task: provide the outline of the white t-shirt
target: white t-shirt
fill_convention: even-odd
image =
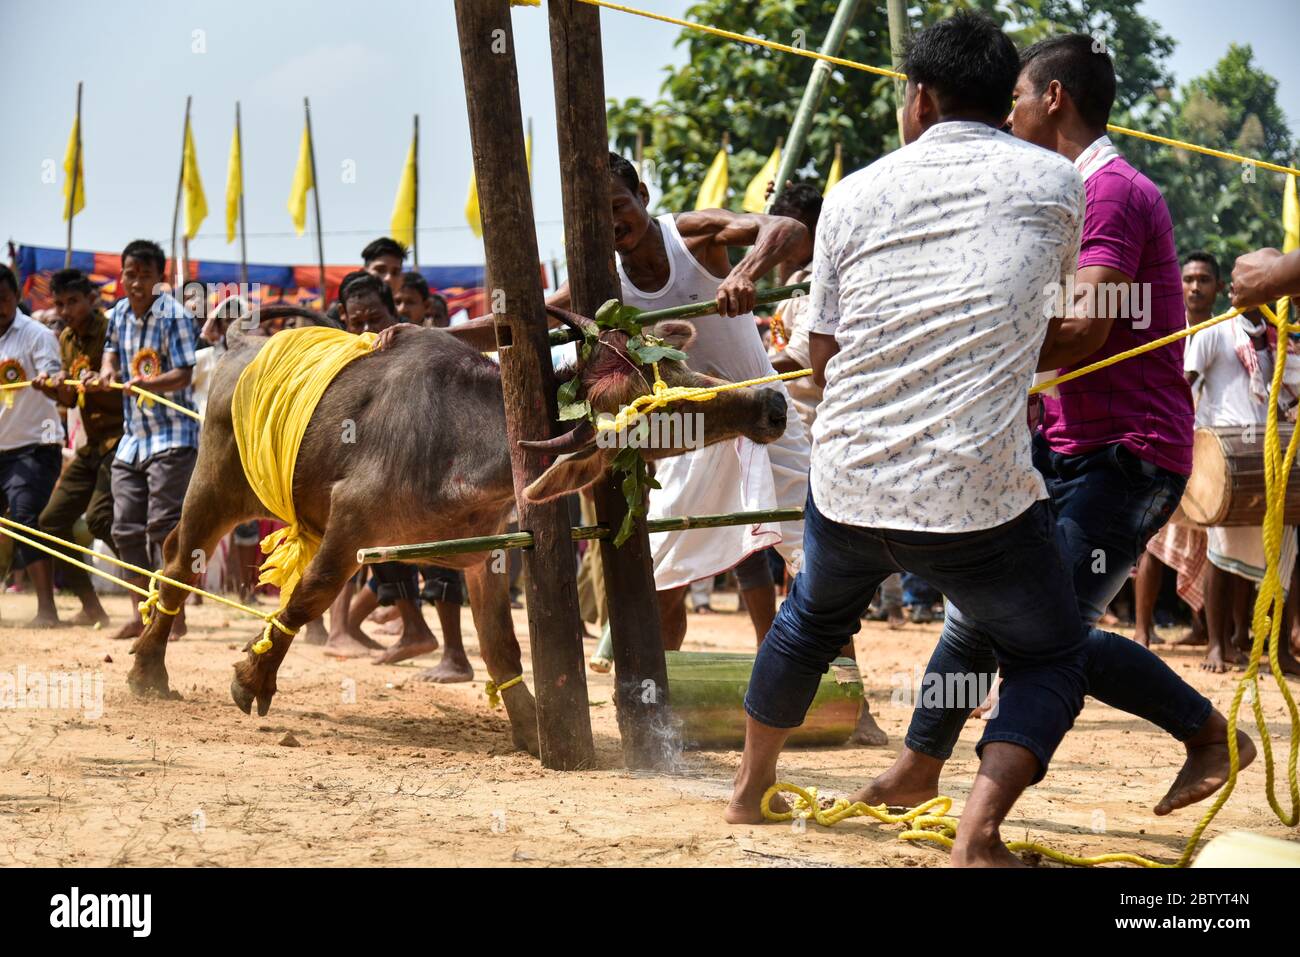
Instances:
[[[817,230],[811,294],[811,333],[834,334],[840,350],[826,366],[827,385],[813,430],[811,486],[819,510],[834,521],[858,526],[949,533],[969,532],[1005,524],[1047,494],[1032,460],[1025,400],[1048,324],[1049,290],[1075,271],[1083,222],[1084,190],[1080,175],[1066,159],[976,122],[942,122],[930,128],[919,139],[842,180],[825,202]]]
[[[1193,388],[1200,391],[1194,423],[1198,428],[1258,425],[1265,424],[1267,417],[1267,403],[1258,401],[1251,396],[1249,375],[1236,353],[1232,324],[1239,320],[1235,318],[1217,324],[1191,337],[1184,353],[1184,369],[1199,376]],[[1265,383],[1271,379],[1273,365],[1270,353],[1258,354]]]
[[[12,406],[0,401],[0,450],[9,450],[33,444],[61,444],[64,432],[55,401],[33,388],[27,387],[11,391]],[[13,361],[19,365],[11,366],[17,381],[30,381],[40,374],[61,375],[62,367],[57,338],[47,327],[19,311],[10,327],[0,339],[0,365]],[[21,365],[21,377],[16,375]]]

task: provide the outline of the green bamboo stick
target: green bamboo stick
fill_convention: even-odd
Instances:
[[[643,326],[668,319],[689,319],[713,315],[717,313],[716,301],[710,300],[705,302],[695,303],[655,310],[642,311],[637,315],[637,319]],[[802,282],[761,291],[756,294],[756,305],[768,305],[786,300],[799,293],[808,294],[811,282]],[[569,342],[578,341],[583,337],[577,331],[566,327],[550,330],[550,346],[562,345]]]
[[[529,548],[534,544],[532,532],[522,531],[490,536],[483,536],[437,542],[374,547],[359,549],[357,553],[358,563],[369,564],[392,561],[417,561],[462,554],[468,554],[498,549]],[[801,506],[742,512],[695,516],[673,517],[646,521],[649,533],[721,527],[755,523],[801,521],[804,513]],[[572,527],[572,540],[595,540],[610,537],[611,531],[607,526],[594,525]]]

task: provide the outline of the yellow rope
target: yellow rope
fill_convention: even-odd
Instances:
[[[623,408],[612,418],[604,418],[596,422],[596,429],[603,431],[622,431],[643,415],[669,404],[680,401],[710,401],[722,392],[811,375],[814,370],[804,369],[770,375],[733,383],[727,383],[706,387],[669,387],[660,376],[657,363],[652,363],[655,380],[650,394],[637,397],[633,402]]]
[[[514,686],[523,682],[524,678],[521,674],[498,684],[490,680],[486,683],[484,691],[488,698],[490,707],[495,708],[501,707],[500,693]]]
[[[769,821],[787,821],[798,817],[828,827],[852,817],[870,817],[884,824],[907,824],[912,826],[898,835],[900,840],[911,842],[930,842],[951,850],[960,820],[948,814],[953,803],[950,797],[938,796],[899,814],[893,814],[883,805],[873,807],[862,802],[851,802],[844,798],[835,798],[830,808],[820,808],[815,788],[804,789],[787,782],[778,782],[765,792],[760,805],[762,816]],[[1078,866],[1094,866],[1111,863],[1129,863],[1148,868],[1167,868],[1175,866],[1128,853],[1111,853],[1085,857],[1070,855],[1039,843],[1026,841],[1010,841],[1005,844],[1012,853],[1033,852],[1063,864]],[[778,792],[795,795],[788,812],[771,811],[770,802]]]
[[[131,387],[130,391],[137,395],[137,407],[146,402],[158,402],[199,421],[203,422],[203,416],[196,412],[162,396],[138,387]],[[66,379],[61,383],[79,389],[78,405],[82,406],[85,393],[84,384],[79,380]],[[0,390],[9,391],[28,387],[32,385],[31,380],[0,385]],[[125,391],[128,387],[125,383],[111,383],[111,387]]]
[[[756,45],[775,50],[899,80],[908,79],[904,73],[786,45],[750,35],[731,32],[696,22],[685,20],[603,0],[578,0],[589,5],[672,24],[734,41]],[[1183,141],[1147,133],[1108,123],[1108,132],[1131,136],[1194,152],[1286,174],[1300,176],[1300,169],[1280,165]]]
[[[160,591],[157,585],[157,574],[150,576],[150,583],[148,596],[144,602],[140,603],[139,612],[142,624],[146,626],[150,624],[154,610],[171,617],[177,616],[181,610],[179,606],[173,611],[162,604]]]
[[[1228,312],[1158,339],[1146,343],[1067,373],[1054,379],[1032,386],[1027,394],[1032,395],[1046,391],[1058,385],[1183,339],[1239,315],[1238,309],[1233,309]]]
[[[17,522],[5,517],[0,517],[0,533],[108,580],[113,581],[145,599],[141,607],[143,623],[147,625],[149,620],[144,619],[146,604],[150,613],[155,609],[172,616],[180,610],[172,611],[163,607],[158,599],[157,581],[165,582],[181,589],[258,618],[275,626],[287,634],[294,634],[275,619],[279,612],[269,614],[189,584],[172,579],[159,572],[145,569],[111,555],[98,553],[92,549]],[[95,557],[149,579],[151,588],[147,590],[126,580],[74,559],[62,552],[34,541],[12,530],[19,529],[24,532]],[[263,641],[269,634],[269,628],[264,632]]]

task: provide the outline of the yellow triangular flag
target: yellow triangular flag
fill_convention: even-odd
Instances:
[[[63,165],[65,173],[65,180],[63,192],[65,198],[63,218],[66,220],[80,212],[85,206],[84,193],[84,143],[78,153],[78,146],[80,139],[79,118],[74,118],[74,123],[70,135]],[[70,197],[74,172],[74,162],[76,166],[76,182],[75,197]]]
[[[409,248],[414,244],[416,189],[416,145],[413,137],[405,162],[399,184],[391,219],[390,235],[400,243]]]
[[[774,182],[779,168],[781,156],[781,142],[779,139],[777,145],[763,166],[747,186],[742,207],[746,212],[761,213],[766,209],[766,199],[768,184]]]
[[[184,233],[187,239],[193,239],[208,212],[204,193],[200,178],[196,152],[192,135],[192,129],[187,120],[185,132],[182,175],[184,194]]]
[[[467,221],[472,231],[476,237],[482,237],[483,232],[480,209],[475,176],[471,170],[471,177],[465,211]],[[528,171],[530,184],[532,175],[531,157],[532,153],[532,136],[530,132],[526,138],[526,163]]]
[[[724,145],[717,153],[706,175],[698,193],[695,209],[725,208],[728,188],[728,155]]]
[[[227,243],[234,242],[239,212],[239,201],[242,193],[241,148],[238,125],[232,136],[229,158],[226,191],[226,213]]]
[[[842,177],[842,156],[841,145],[837,143],[835,149],[834,158],[828,174],[823,196],[828,196],[833,187],[839,182]]]
[[[297,234],[302,235],[305,230],[307,210],[307,194],[314,186],[311,165],[311,142],[307,127],[304,126],[298,159],[293,178],[290,195],[287,206]]]

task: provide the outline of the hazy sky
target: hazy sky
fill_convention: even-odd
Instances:
[[[328,263],[353,263],[367,240],[387,232],[398,177],[408,147],[412,113],[421,114],[421,260],[438,264],[481,263],[482,245],[466,226],[463,211],[471,165],[461,71],[450,0],[390,0],[373,8],[332,0],[137,0],[115,5],[76,0],[29,3],[0,0],[0,49],[5,93],[0,102],[5,144],[0,153],[0,233],[21,243],[63,245],[61,165],[73,115],[76,81],[82,79],[87,207],[76,219],[75,246],[113,252],[138,235],[169,241],[185,95],[193,94],[193,129],[210,213],[190,251],[194,258],[236,260],[238,246],[225,243],[224,192],[235,100],[241,100],[250,261],[272,263],[315,261],[314,238],[294,236],[286,204],[302,126],[302,96],[311,96]],[[1290,0],[1143,0],[1141,8],[1179,42],[1170,64],[1180,82],[1210,67],[1233,41],[1253,44],[1258,59],[1280,82],[1280,96],[1294,134],[1300,135],[1300,4]],[[534,196],[541,256],[562,255],[558,171],[546,11],[522,7],[513,13],[524,112],[535,120]],[[668,65],[684,63],[675,27],[613,13],[603,13],[607,95],[655,97]],[[646,9],[682,16],[689,0],[640,0]],[[58,167],[59,183],[41,181],[48,160]],[[343,182],[345,168],[355,168],[355,182]]]

